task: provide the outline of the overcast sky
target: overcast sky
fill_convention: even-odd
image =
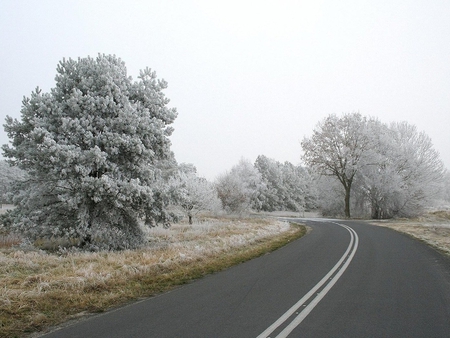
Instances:
[[[300,164],[301,149],[300,142],[304,136],[310,136],[316,124],[330,114],[357,111],[364,115],[379,118],[382,122],[407,121],[431,137],[446,166],[450,169],[450,0],[418,1],[411,0],[337,1],[229,1],[111,1],[45,1],[0,0],[0,121],[4,123],[6,114],[19,119],[22,97],[28,96],[37,85],[47,92],[53,87],[57,64],[62,58],[95,57],[98,53],[115,54],[126,63],[129,74],[135,79],[140,70],[148,66],[169,83],[166,95],[178,112],[171,146],[178,162],[193,163],[200,174],[211,180],[232,167],[243,157],[253,162],[260,153],[276,160]],[[0,145],[9,142],[6,133],[0,127]]]

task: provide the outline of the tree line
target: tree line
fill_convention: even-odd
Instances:
[[[23,100],[20,120],[7,117],[4,126],[11,143],[2,147],[6,162],[0,163],[0,185],[2,202],[15,203],[16,209],[3,217],[3,225],[30,238],[65,238],[75,246],[91,250],[132,248],[145,244],[145,227],[170,224],[185,216],[191,223],[199,212],[207,210],[235,213],[284,210],[297,211],[319,209],[328,215],[349,217],[353,214],[378,218],[414,215],[440,194],[449,200],[449,179],[429,137],[406,122],[387,125],[356,113],[341,116],[331,115],[317,125],[311,137],[302,140],[304,166],[278,162],[263,155],[258,156],[254,163],[243,159],[212,182],[198,176],[194,164],[178,164],[170,147],[171,125],[177,117],[176,109],[168,108],[169,100],[163,95],[168,83],[157,78],[155,72],[148,68],[141,71],[136,82],[128,75],[125,64],[121,59],[111,55],[100,55],[96,58],[63,59],[57,66],[56,85],[46,94],[38,88]]]
[[[311,137],[302,139],[303,161],[318,174],[331,178],[323,180],[328,187],[327,192],[332,196],[343,196],[344,217],[351,217],[351,206],[360,216],[369,213],[374,218],[407,217],[417,215],[433,200],[440,196],[445,170],[439,154],[433,147],[431,139],[423,132],[419,132],[416,127],[406,122],[400,122],[385,124],[373,118],[367,118],[356,112],[340,116],[330,115],[318,124]],[[337,198],[323,207],[331,214],[336,213],[335,209],[341,209],[342,199]]]

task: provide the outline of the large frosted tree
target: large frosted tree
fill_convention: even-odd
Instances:
[[[423,132],[419,132],[415,126],[404,122],[387,125],[378,123],[371,134],[373,147],[367,151],[365,156],[370,159],[367,166],[361,168],[358,174],[355,188],[357,188],[355,192],[362,191],[370,206],[371,218],[387,218],[400,216],[405,217],[417,215],[433,200],[438,198],[444,171],[444,167],[438,152],[434,149],[430,138]]]
[[[166,107],[169,101],[162,91],[168,86],[164,80],[158,80],[155,73],[148,69],[141,71],[137,81],[128,76],[126,67],[122,59],[109,55],[99,55],[95,58],[64,59],[57,65],[56,86],[44,94],[38,87],[29,98],[24,98],[20,121],[7,116],[4,127],[11,141],[10,145],[3,145],[3,154],[11,165],[15,165],[29,173],[27,181],[16,187],[15,202],[18,206],[17,227],[34,237],[56,236],[78,238],[80,246],[122,248],[135,246],[142,242],[142,233],[139,226],[140,219],[153,222],[165,217],[163,192],[156,190],[163,178],[163,169],[175,162],[171,153],[169,137],[173,130],[170,126],[177,116],[176,109]]]
[[[350,199],[353,181],[357,172],[364,164],[364,155],[371,145],[371,140],[368,130],[369,121],[359,113],[350,113],[339,117],[333,114],[318,123],[310,138],[305,137],[301,143],[304,152],[303,159],[305,163],[321,174],[336,177],[344,188],[344,200],[345,216],[349,218],[351,216],[350,209]]]

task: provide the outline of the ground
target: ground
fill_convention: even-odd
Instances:
[[[435,211],[424,214],[424,215],[414,219],[402,219],[371,221],[371,223],[379,226],[383,226],[391,228],[397,231],[405,233],[424,242],[445,254],[450,256],[450,211]]]

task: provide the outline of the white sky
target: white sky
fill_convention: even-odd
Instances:
[[[450,169],[450,0],[299,1],[190,1],[126,1],[0,0],[0,120],[3,125],[6,115],[19,118],[22,98],[29,95],[37,85],[47,92],[53,87],[57,64],[62,58],[95,57],[98,53],[115,54],[125,61],[130,75],[136,78],[140,68],[150,67],[169,83],[166,95],[179,113],[171,139],[177,162],[193,163],[201,176],[212,179],[229,169],[243,157],[253,162],[260,153],[276,160],[299,164],[301,153],[300,141],[311,134],[317,122],[332,113],[360,111],[363,115],[377,117],[384,122],[405,120],[428,133],[446,165]],[[6,133],[0,127],[0,145],[9,142]]]

